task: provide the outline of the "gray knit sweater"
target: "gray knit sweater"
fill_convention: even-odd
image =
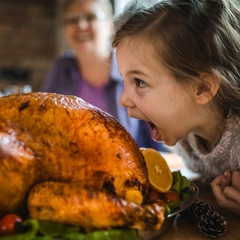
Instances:
[[[227,119],[227,124],[224,133],[221,138],[218,144],[211,152],[207,151],[201,143],[192,135],[190,135],[186,138],[181,141],[173,148],[178,154],[182,156],[184,162],[189,169],[200,174],[203,181],[210,182],[214,178],[219,175],[223,174],[227,169],[233,170],[238,167],[240,167],[240,116],[233,116]]]

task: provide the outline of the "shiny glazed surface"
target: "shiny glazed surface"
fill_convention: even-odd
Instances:
[[[0,102],[0,175],[0,192],[4,198],[0,197],[0,215],[10,212],[21,213],[26,213],[28,196],[30,191],[34,185],[48,181],[56,183],[71,183],[94,189],[100,189],[117,196],[124,197],[127,189],[137,189],[145,196],[148,189],[148,182],[147,169],[141,152],[132,137],[118,121],[106,113],[88,104],[81,99],[73,96],[67,96],[50,93],[29,93],[1,97]],[[162,210],[157,209],[161,215],[158,219],[162,219]],[[31,211],[31,201],[28,207]]]

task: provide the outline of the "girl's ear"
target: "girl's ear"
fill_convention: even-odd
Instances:
[[[200,82],[198,83],[195,95],[195,99],[197,103],[203,105],[211,101],[212,99],[216,94],[220,86],[220,83],[218,78],[212,74],[206,73],[202,73],[200,76]]]

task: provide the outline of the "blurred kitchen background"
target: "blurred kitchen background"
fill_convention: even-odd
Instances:
[[[60,21],[60,11],[63,0],[0,0],[0,96],[18,92],[38,91],[50,68],[59,54],[68,48],[64,38]],[[129,0],[112,0],[115,13],[121,10],[128,1]]]

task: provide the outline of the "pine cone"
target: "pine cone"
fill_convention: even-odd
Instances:
[[[206,218],[207,216],[211,216],[214,212],[214,211],[213,207],[206,203],[202,202],[195,202],[191,207],[191,215],[194,220],[198,222]]]
[[[211,205],[208,204],[203,202],[196,202],[188,208],[183,212],[183,215],[190,217],[196,221],[201,232],[205,235],[212,238],[216,238],[222,236],[226,231],[226,222],[221,215],[218,214]]]
[[[205,235],[212,238],[217,238],[221,236],[225,233],[226,229],[225,227],[226,225],[226,220],[225,222],[222,216],[221,216],[216,212],[215,211],[212,215],[208,215],[200,221],[198,222],[198,226],[201,232]]]

